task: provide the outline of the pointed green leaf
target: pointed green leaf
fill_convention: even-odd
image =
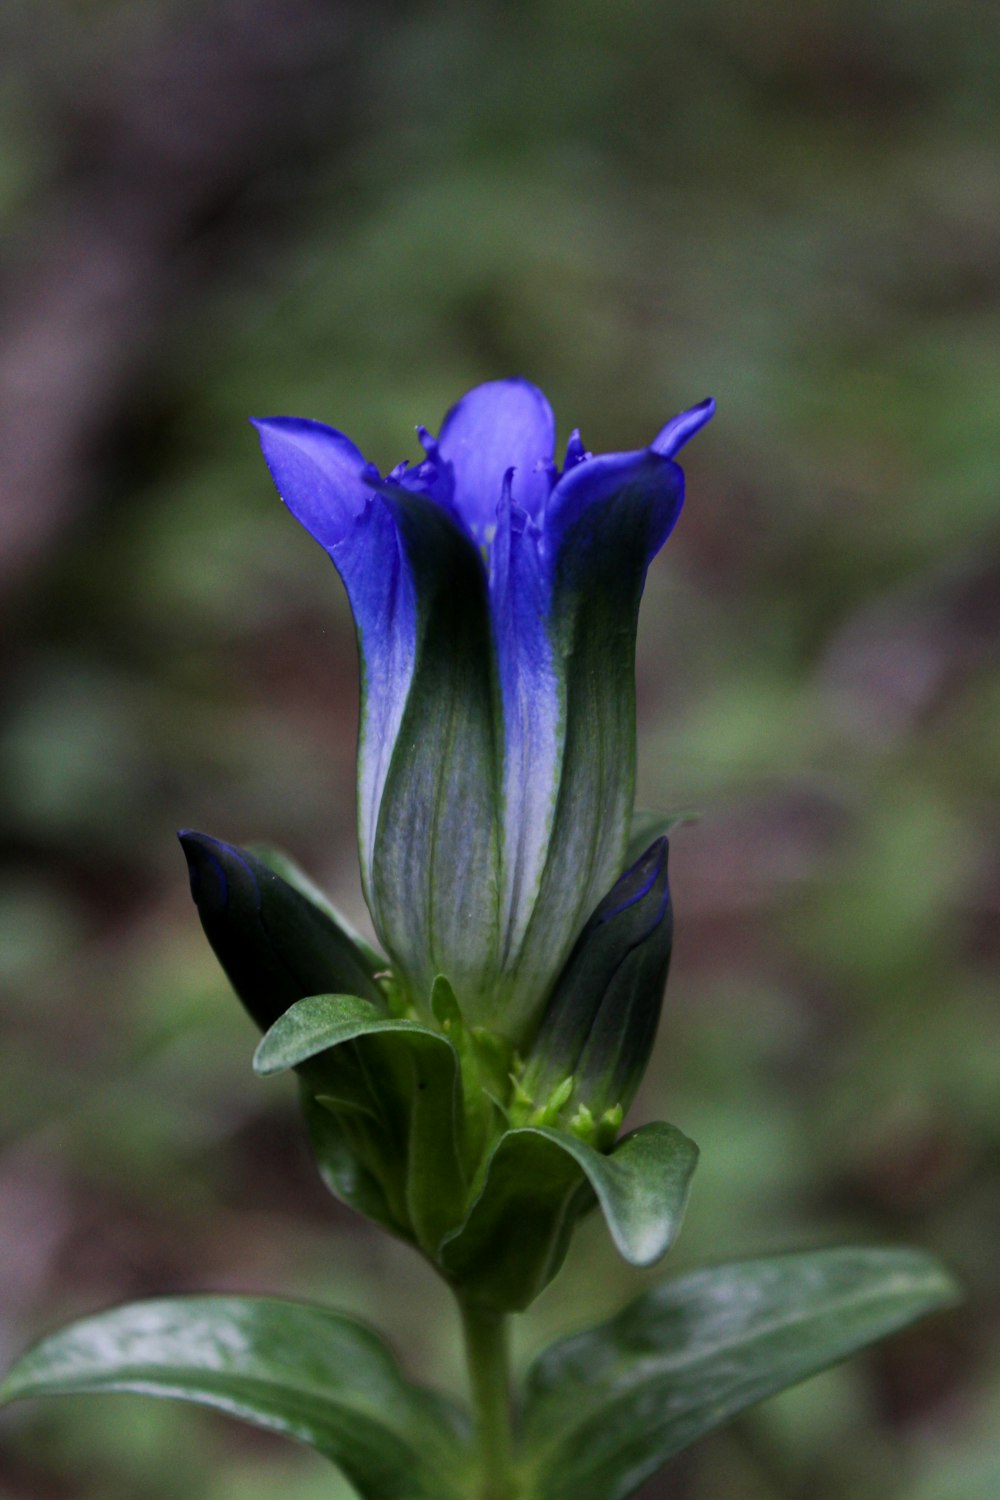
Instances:
[[[418,1023],[391,1017],[371,1002],[351,994],[323,994],[302,998],[294,1004],[272,1025],[258,1045],[253,1062],[254,1070],[261,1076],[268,1076],[298,1067],[310,1060],[361,1036],[382,1032],[420,1034],[446,1047],[450,1045],[442,1035]]]
[[[623,1137],[610,1154],[601,1154],[573,1136],[546,1130],[544,1134],[558,1137],[563,1149],[574,1157],[594,1191],[617,1251],[633,1266],[646,1267],[658,1261],[672,1245],[680,1229],[698,1156],[698,1147],[676,1127],[662,1122],[652,1122]]]
[[[457,1055],[450,1041],[439,1032],[413,1021],[389,1018],[375,1006],[353,995],[317,995],[301,1000],[282,1015],[258,1046],[254,1066],[263,1076],[300,1066],[350,1047],[354,1065],[343,1068],[343,1086],[367,1090],[366,1097],[347,1097],[334,1089],[316,1094],[317,1103],[335,1115],[340,1134],[324,1137],[326,1161],[347,1145],[378,1183],[391,1219],[409,1230],[423,1249],[432,1255],[446,1232],[461,1220],[467,1189],[462,1147],[464,1113]],[[329,1184],[344,1172],[342,1154],[333,1177],[326,1175]],[[309,1125],[315,1141],[322,1128],[314,1117]],[[363,1117],[374,1117],[374,1129]]]
[[[488,1164],[482,1187],[461,1229],[444,1241],[438,1258],[471,1299],[498,1310],[518,1310],[528,1305],[557,1273],[565,1257],[575,1220],[597,1198],[618,1251],[634,1265],[648,1265],[663,1255],[679,1231],[698,1150],[678,1129],[656,1122],[627,1135],[608,1156],[602,1154],[569,1133],[547,1127],[514,1129],[503,1134]]]
[[[274,1299],[229,1297],[193,1297],[137,1303],[77,1322],[43,1341],[18,1362],[0,1389],[0,1400],[82,1392],[129,1392],[186,1400],[211,1407],[309,1445],[337,1464],[365,1500],[459,1500],[468,1463],[463,1418],[440,1398],[407,1382],[381,1339],[364,1325],[331,1311]]]
[[[835,1249],[731,1264],[694,1272],[641,1296],[610,1322],[555,1344],[541,1355],[527,1376],[523,1417],[528,1500],[625,1500],[671,1456],[745,1408],[842,1359],[933,1310],[957,1300],[955,1283],[932,1257],[913,1250]]]

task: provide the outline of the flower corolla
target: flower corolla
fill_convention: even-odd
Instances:
[[[635,754],[634,651],[638,609],[647,567],[674,527],[683,501],[683,476],[674,455],[714,412],[708,400],[669,422],[646,448],[592,456],[574,431],[558,468],[553,413],[542,392],[522,378],[478,385],[449,411],[436,438],[418,428],[424,459],[381,475],[344,434],[315,421],[281,416],[256,423],[268,465],[282,500],[332,559],[344,583],[355,620],[361,665],[362,702],[358,770],[359,844],[363,889],[378,934],[416,1011],[427,1015],[436,976],[446,976],[468,1022],[501,1033],[519,1048],[531,1043],[554,985],[586,921],[622,872],[632,816]]]

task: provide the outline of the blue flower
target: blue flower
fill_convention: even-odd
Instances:
[[[282,417],[256,423],[273,480],[288,508],[330,555],[345,585],[357,629],[363,683],[358,775],[359,841],[363,886],[376,929],[414,1005],[427,1014],[435,976],[446,975],[468,1020],[525,1045],[537,1029],[548,995],[588,917],[621,873],[631,822],[635,758],[634,647],[638,608],[648,564],[670,534],[683,504],[683,475],[673,455],[712,415],[714,403],[706,401],[670,422],[646,449],[592,457],[574,431],[560,472],[555,463],[555,419],[541,391],[513,378],[475,387],[447,414],[437,439],[419,427],[425,458],[381,476],[346,436],[315,421]]]

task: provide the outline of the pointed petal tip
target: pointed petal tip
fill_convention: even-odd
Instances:
[[[274,415],[263,417],[251,417],[247,419],[263,438],[314,440],[333,442],[338,448],[346,449],[364,462],[354,443],[342,432],[326,423],[311,418],[287,415]]]
[[[368,503],[373,488],[365,481],[366,460],[356,445],[340,431],[316,420],[297,417],[281,416],[253,419],[265,460],[281,499],[306,530],[328,551],[337,546]]]
[[[667,864],[669,856],[669,838],[665,833],[656,838],[640,856],[631,867],[632,871],[655,869],[657,873]]]
[[[438,441],[423,423],[417,423],[416,430],[418,440],[426,455],[430,458],[436,458],[438,449]]]
[[[214,845],[216,841],[194,829],[184,828],[177,831],[177,836],[185,855],[189,862],[200,857]]]
[[[594,913],[593,921],[602,923],[619,916],[642,902],[659,886],[665,896],[669,890],[667,879],[669,844],[666,836],[661,834],[619,879]],[[664,917],[666,900],[662,899],[654,919],[654,926]]]
[[[212,913],[225,911],[229,898],[229,883],[221,856],[228,852],[230,847],[209,836],[187,828],[177,832],[187,862],[192,899],[199,910]]]
[[[285,426],[308,420],[276,415],[274,416],[258,417],[252,416],[248,418],[248,422],[258,433],[262,438],[272,430],[279,431]]]
[[[220,914],[227,909],[231,900],[238,895],[247,900],[255,907],[260,905],[260,888],[252,857],[238,847],[198,831],[185,829],[177,833],[188,865],[192,897],[202,915]]]
[[[197,830],[185,828],[177,831],[177,837],[188,858],[219,852],[234,852],[233,847],[218,839]]]
[[[254,429],[263,447],[268,441],[279,440],[290,435],[290,430],[301,424],[309,426],[308,420],[279,415],[261,417],[253,416],[248,417],[248,424]],[[323,424],[314,423],[318,428]]]
[[[716,402],[714,397],[709,396],[699,403],[681,413],[666,424],[650,445],[651,449],[664,457],[673,458],[680,450],[715,414]]]
[[[587,459],[588,455],[582,440],[579,428],[574,428],[568,441],[563,464],[563,471],[566,472]]]

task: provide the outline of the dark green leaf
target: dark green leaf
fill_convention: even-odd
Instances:
[[[316,994],[299,1000],[276,1021],[261,1040],[254,1055],[254,1069],[260,1076],[268,1076],[295,1068],[312,1059],[360,1036],[386,1032],[418,1033],[450,1048],[444,1036],[417,1023],[388,1016],[374,1004],[352,994]]]
[[[333,1311],[272,1299],[197,1296],[137,1303],[77,1322],[40,1343],[17,1363],[0,1390],[0,1399],[83,1392],[128,1392],[191,1400],[304,1442],[338,1465],[365,1500],[443,1500],[464,1495],[468,1459],[462,1417],[441,1399],[404,1381],[390,1352],[372,1330]]]
[[[529,1128],[509,1131],[502,1136],[489,1161],[485,1180],[464,1224],[441,1244],[438,1258],[443,1269],[473,1302],[500,1312],[520,1310],[529,1305],[559,1270],[566,1255],[576,1218],[593,1200],[577,1162],[543,1131]]]
[[[457,1055],[450,1041],[439,1032],[413,1021],[389,1018],[374,1005],[351,995],[316,995],[292,1005],[263,1038],[255,1056],[255,1069],[265,1076],[352,1049],[339,1076],[344,1090],[317,1093],[317,1103],[336,1117],[338,1132],[325,1132],[314,1113],[309,1125],[314,1139],[323,1142],[326,1182],[358,1181],[342,1148],[347,1146],[377,1182],[389,1217],[374,1213],[380,1222],[397,1224],[432,1256],[445,1233],[462,1219],[467,1186],[462,1147],[464,1113]],[[357,1188],[346,1200],[360,1206]]]
[[[530,1500],[625,1500],[671,1456],[747,1407],[807,1377],[956,1298],[955,1284],[931,1256],[912,1250],[836,1249],[737,1263],[694,1272],[643,1295],[610,1322],[555,1344],[542,1354],[527,1376],[524,1430]]]
[[[626,1135],[609,1154],[599,1153],[567,1133],[543,1130],[551,1138],[557,1135],[563,1149],[574,1157],[593,1189],[618,1252],[632,1265],[643,1267],[652,1265],[668,1251],[680,1229],[698,1156],[698,1147],[677,1128],[663,1122],[652,1122]]]
[[[567,1132],[543,1127],[511,1130],[501,1138],[489,1163],[483,1186],[462,1228],[441,1245],[440,1261],[474,1300],[498,1310],[517,1310],[528,1305],[559,1270],[568,1248],[574,1221],[597,1198],[618,1251],[634,1265],[649,1265],[665,1253],[680,1227],[698,1151],[691,1141],[672,1126],[654,1122],[626,1136],[609,1156],[602,1154]]]
[[[300,1090],[300,1101],[317,1169],[323,1181],[332,1194],[343,1203],[400,1237],[413,1241],[412,1227],[394,1212],[385,1189],[375,1174],[361,1159],[366,1153],[357,1151],[342,1111],[336,1112],[319,1102],[304,1082]]]

